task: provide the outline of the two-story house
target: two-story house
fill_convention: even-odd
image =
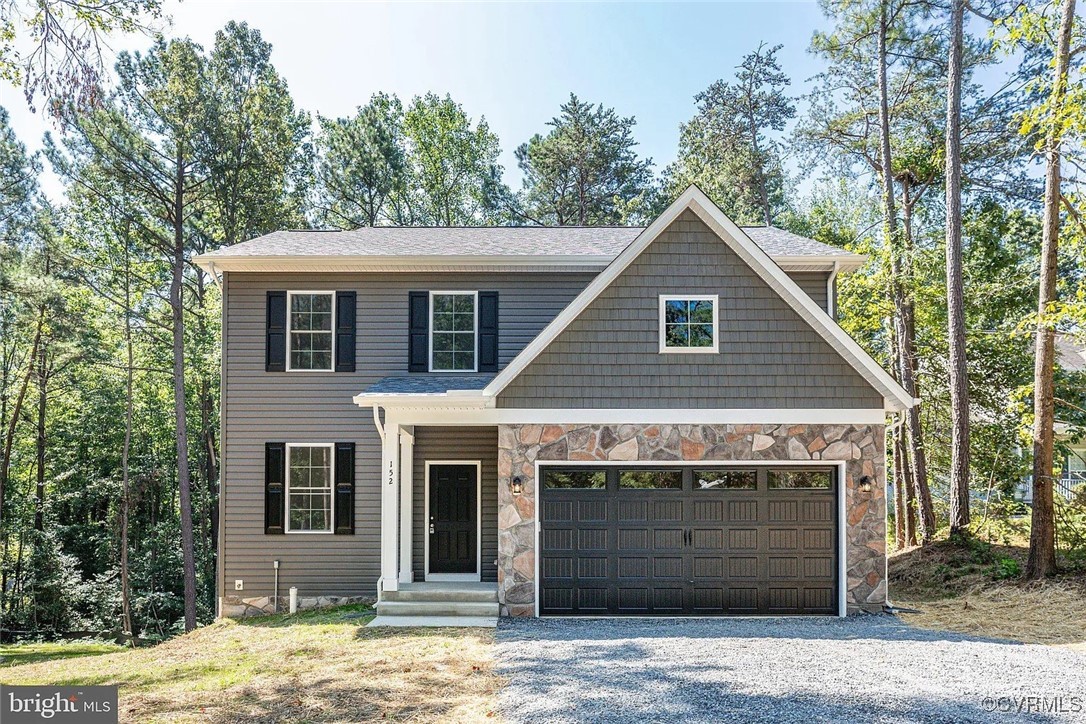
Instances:
[[[351,231],[282,231],[210,253],[195,260],[221,281],[223,296],[220,612],[229,615],[268,609],[293,586],[307,605],[377,593],[379,614],[636,615],[844,613],[885,603],[885,417],[914,402],[835,322],[835,278],[860,266],[865,258],[774,228],[740,228],[693,186],[646,228],[368,228]]]

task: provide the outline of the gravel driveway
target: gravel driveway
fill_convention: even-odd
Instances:
[[[497,641],[498,671],[509,679],[500,701],[502,715],[512,722],[722,722],[841,722],[1086,721],[1086,655],[1060,648],[1021,644],[910,628],[891,616],[869,615],[849,618],[683,619],[501,619]]]

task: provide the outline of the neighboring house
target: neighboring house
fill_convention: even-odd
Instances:
[[[834,321],[836,275],[862,265],[864,258],[775,228],[739,228],[693,186],[647,228],[368,228],[345,232],[278,232],[198,257],[196,262],[220,279],[223,290],[222,467],[219,611],[231,615],[269,608],[293,586],[305,606],[378,593],[378,613],[545,615],[610,614],[835,614],[882,607],[886,599],[884,433],[886,414],[906,409],[913,401]]]
[[[1077,487],[1086,484],[1086,438],[1081,438],[1073,435],[1071,426],[1067,422],[1056,419],[1054,427],[1056,438],[1067,444],[1067,454],[1060,459],[1057,454],[1057,462],[1060,466],[1060,477],[1055,481],[1054,493],[1069,500],[1073,498]],[[1056,361],[1066,372],[1078,374],[1086,373],[1086,346],[1067,335],[1059,334],[1055,340]],[[1032,474],[1025,481],[1019,484],[1016,497],[1027,504],[1033,504]]]

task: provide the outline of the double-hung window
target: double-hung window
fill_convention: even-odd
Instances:
[[[711,353],[719,351],[718,328],[719,300],[717,295],[661,295],[659,299],[660,328],[659,335],[659,352]]]
[[[332,520],[333,446],[328,444],[306,445],[287,444],[287,532],[332,532]]]
[[[430,292],[430,370],[434,372],[477,372],[478,292]]]
[[[335,292],[289,292],[288,335],[289,344],[288,357],[290,370],[332,371],[334,356],[334,333],[333,329]]]

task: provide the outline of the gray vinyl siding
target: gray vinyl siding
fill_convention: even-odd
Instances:
[[[497,582],[497,513],[498,509],[497,488],[497,427],[466,427],[452,428],[416,426],[413,456],[413,527],[412,552],[414,577],[416,581],[424,580],[426,533],[427,522],[425,516],[426,460],[447,462],[462,461],[468,463],[481,462],[481,575],[483,581]]]
[[[798,315],[786,302],[692,212],[686,211],[615,280],[498,396],[499,408],[775,408],[790,409],[821,408],[882,409],[883,397],[841,355]],[[659,349],[659,294],[719,294],[719,354],[660,354]]]
[[[498,290],[500,297],[500,364],[505,365],[595,276],[589,273],[395,274],[265,274],[232,272],[226,276],[223,415],[224,443],[221,580],[224,594],[253,597],[273,594],[273,560],[280,560],[280,596],[296,585],[301,596],[373,594],[379,574],[380,443],[370,410],[357,407],[351,398],[381,377],[407,374],[408,291],[416,290]],[[355,535],[309,534],[264,535],[264,446],[266,442],[306,443],[356,442]],[[307,372],[264,372],[266,296],[268,290],[357,290],[357,373]],[[234,579],[244,579],[244,591],[234,591]],[[496,521],[487,526],[496,534]]]
[[[827,298],[829,273],[823,272],[787,272],[788,276],[821,308],[828,313]]]

